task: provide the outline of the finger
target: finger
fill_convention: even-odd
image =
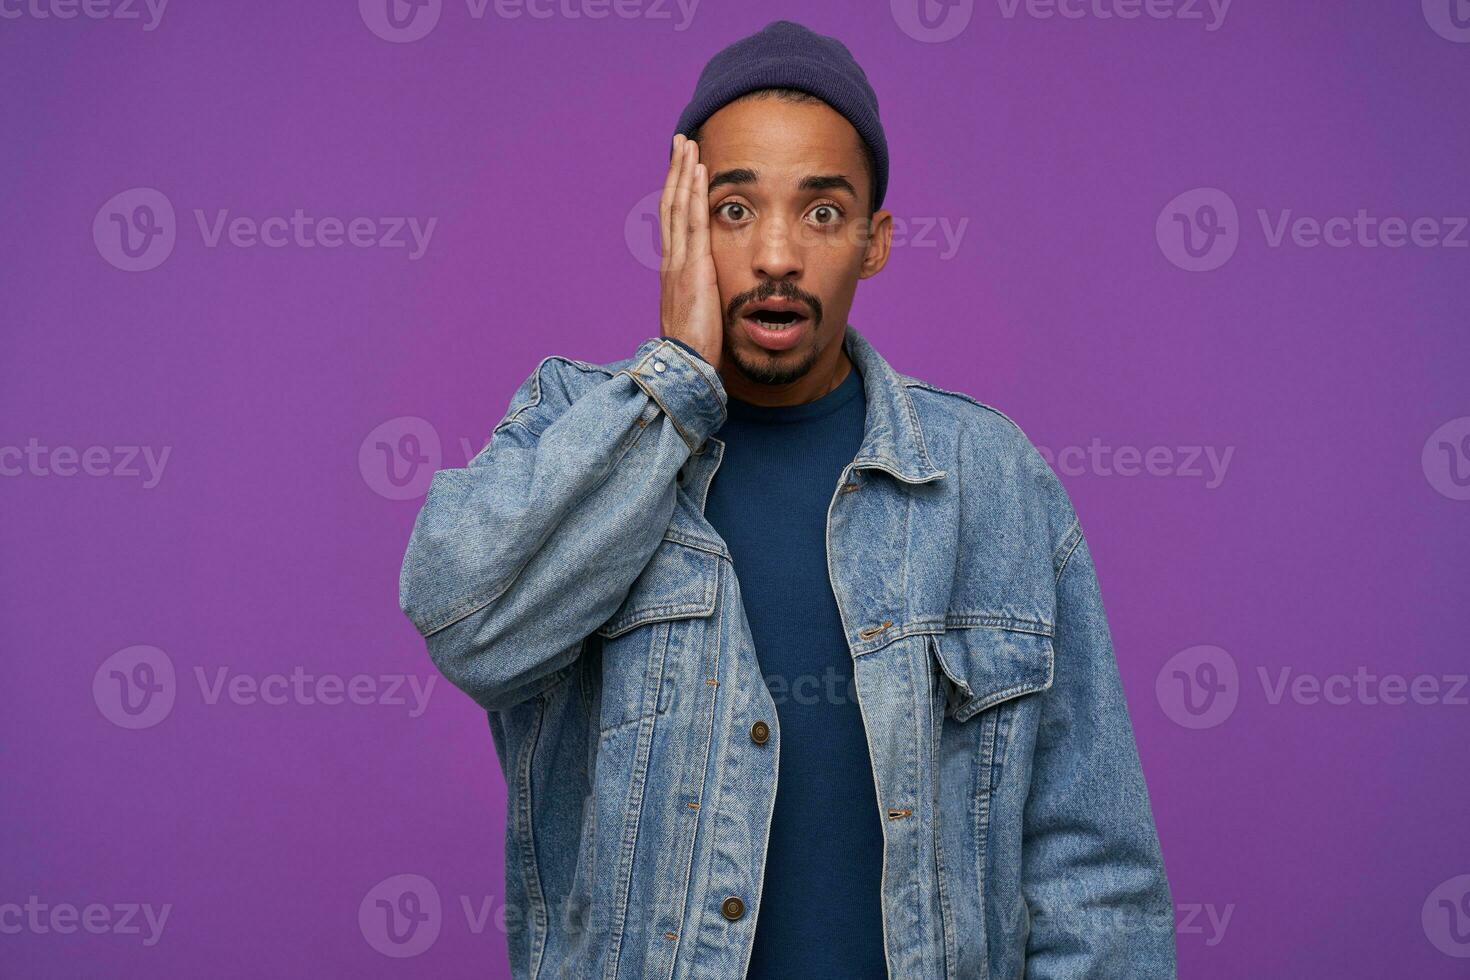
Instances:
[[[692,141],[685,144],[685,154],[671,208],[670,223],[672,239],[671,263],[676,270],[682,268],[686,257],[689,235],[688,216],[690,193],[695,155],[695,145]]]
[[[693,194],[690,205],[690,214],[691,236],[690,253],[692,258],[697,259],[709,256],[711,247],[709,227],[710,217],[708,174],[705,166],[702,162],[696,165],[693,177]]]
[[[677,155],[678,161],[669,195],[668,222],[668,238],[666,256],[666,267],[674,269],[677,256],[681,252],[684,233],[682,229],[681,207],[679,197],[679,189],[686,176],[688,156],[688,144],[685,140],[680,146]]]
[[[670,214],[673,198],[677,185],[684,158],[683,145],[685,138],[682,134],[676,134],[674,147],[665,181],[660,198],[661,253],[666,259],[670,252],[672,236]]]

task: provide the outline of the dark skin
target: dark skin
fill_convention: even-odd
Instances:
[[[716,367],[728,395],[760,406],[796,405],[819,398],[842,382],[853,367],[841,344],[858,281],[876,275],[886,264],[892,240],[892,215],[886,209],[867,215],[871,191],[859,135],[844,117],[823,103],[786,103],[771,97],[727,103],[704,123],[698,145],[677,135],[660,207],[664,256],[661,268],[661,333],[688,342]],[[811,313],[790,349],[770,350],[754,341],[741,321],[751,302],[776,297],[800,300]]]

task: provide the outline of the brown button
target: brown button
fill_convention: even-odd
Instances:
[[[751,725],[750,736],[753,742],[758,745],[764,745],[768,740],[770,733],[769,725],[764,720],[758,720]]]
[[[722,903],[721,909],[722,913],[728,920],[733,921],[739,920],[743,916],[744,910],[744,903],[739,897],[733,896],[729,896]]]

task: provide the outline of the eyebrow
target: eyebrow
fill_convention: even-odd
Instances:
[[[856,192],[851,182],[843,175],[807,175],[797,182],[797,191],[843,190],[856,199]],[[710,180],[708,190],[712,191],[721,185],[741,185],[759,183],[759,173],[749,168],[734,168],[717,173]]]

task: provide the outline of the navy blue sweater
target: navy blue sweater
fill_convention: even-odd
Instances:
[[[727,420],[715,434],[726,445],[707,497],[705,515],[730,548],[760,666],[777,708],[770,745],[779,745],[779,776],[748,980],[861,980],[886,976],[880,898],[883,838],[872,768],[853,680],[853,670],[828,572],[825,535],[828,507],[844,468],[856,455],[863,437],[866,407],[862,378],[855,365],[836,389],[813,401],[793,406],[759,406],[729,397]]]

